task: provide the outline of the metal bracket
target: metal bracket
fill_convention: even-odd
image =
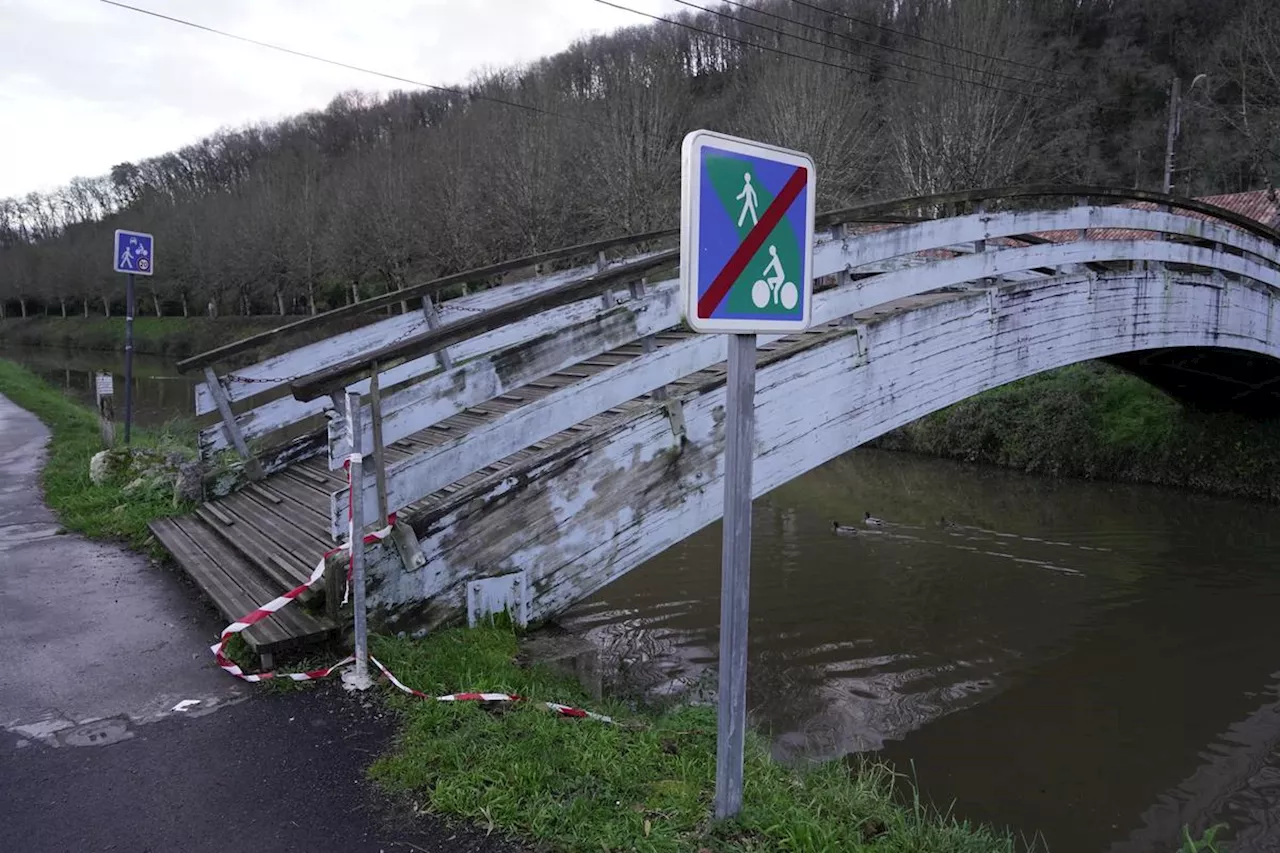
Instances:
[[[687,434],[682,401],[678,398],[668,398],[662,403],[673,434],[677,440],[683,440]]]
[[[517,626],[527,626],[529,608],[527,574],[523,571],[493,577],[476,579],[467,583],[466,595],[468,626],[473,627],[491,616],[508,612]]]
[[[411,526],[398,520],[392,528],[390,537],[400,557],[406,572],[417,571],[426,565],[427,560],[423,553],[418,539]]]

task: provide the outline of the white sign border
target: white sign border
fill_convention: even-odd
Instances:
[[[681,251],[680,273],[685,321],[695,332],[751,334],[766,333],[796,333],[806,331],[811,323],[813,285],[812,260],[815,236],[816,188],[816,170],[812,158],[804,153],[700,128],[687,134],[682,144]],[[807,168],[807,227],[802,248],[803,270],[799,283],[802,289],[803,308],[801,320],[735,319],[700,319],[696,314],[698,269],[700,249],[697,225],[701,202],[701,152],[708,145],[738,153]]]
[[[145,276],[152,276],[154,272],[155,239],[153,234],[125,229],[116,229],[113,238],[113,271],[117,273]],[[118,252],[121,235],[128,236],[146,237],[149,241],[151,248],[151,260],[146,271],[138,270],[121,269],[119,265],[119,256]]]

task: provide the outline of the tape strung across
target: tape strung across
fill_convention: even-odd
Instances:
[[[220,668],[234,676],[248,682],[259,682],[279,678],[301,681],[322,679],[356,660],[352,655],[327,667],[303,672],[278,674],[274,672],[247,674],[225,655],[225,649],[232,636],[269,617],[287,605],[324,577],[327,559],[344,551],[351,553],[355,533],[351,501],[349,497],[348,510],[348,537],[346,542],[326,552],[318,562],[307,581],[265,604],[223,629],[218,643],[210,647]],[[525,699],[515,694],[496,693],[460,693],[434,697],[404,685],[379,661],[370,654],[369,659],[388,680],[401,691],[426,700],[443,701],[500,701],[519,702]],[[553,702],[544,702],[545,707],[562,716],[592,719],[610,724],[614,722],[610,717]],[[387,537],[396,523],[396,513],[390,513],[386,527],[362,537],[365,544],[372,544]],[[348,561],[347,583],[342,604],[347,604],[355,558],[353,554]],[[360,458],[352,454],[343,465],[348,474],[348,494],[352,493],[350,472],[352,459]]]
[[[354,657],[348,657],[328,667],[299,673],[278,674],[273,672],[247,674],[225,655],[225,649],[232,636],[265,619],[288,604],[324,577],[326,561],[332,556],[345,551],[351,554],[354,535],[351,501],[349,497],[348,515],[349,521],[347,542],[326,552],[318,562],[307,581],[265,604],[223,629],[218,643],[210,647],[220,668],[232,675],[250,682],[256,682],[279,678],[301,681],[324,678],[344,666],[354,661]],[[396,513],[391,513],[386,527],[363,537],[364,544],[371,544],[388,537],[396,521]],[[346,588],[342,604],[347,603],[354,564],[354,554],[348,560]],[[362,458],[353,455],[348,457],[344,465],[347,472],[349,496],[351,492],[351,461]]]
[[[497,701],[518,702],[525,701],[525,697],[513,694],[499,693],[461,693],[438,696],[433,696],[407,686],[394,676],[380,661],[371,655],[369,659],[394,686],[405,693],[430,701],[450,702],[465,701]],[[543,705],[554,712],[567,717],[591,719],[606,723],[613,724],[614,720],[610,717],[570,706],[551,702],[544,702]]]

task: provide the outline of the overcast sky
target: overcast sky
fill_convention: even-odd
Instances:
[[[76,176],[105,174],[114,163],[162,154],[224,127],[277,118],[325,105],[342,90],[387,91],[397,85],[373,76],[278,53],[91,0],[0,0],[0,198],[51,189]],[[133,5],[260,40],[405,77],[437,84],[465,83],[474,71],[527,61],[562,49],[581,36],[648,21],[590,0],[124,0]],[[660,15],[679,8],[674,0],[618,0],[623,5]]]

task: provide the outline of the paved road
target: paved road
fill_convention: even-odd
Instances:
[[[35,418],[0,396],[0,850],[27,853],[110,850],[129,851],[382,851],[512,851],[510,847],[470,829],[455,831],[388,802],[364,781],[364,769],[390,742],[393,724],[373,696],[354,697],[335,686],[278,695],[237,682],[212,666],[207,646],[222,624],[179,575],[128,550],[61,534],[55,519],[41,501],[37,480],[48,432]],[[187,711],[172,710],[188,698],[200,701]]]

